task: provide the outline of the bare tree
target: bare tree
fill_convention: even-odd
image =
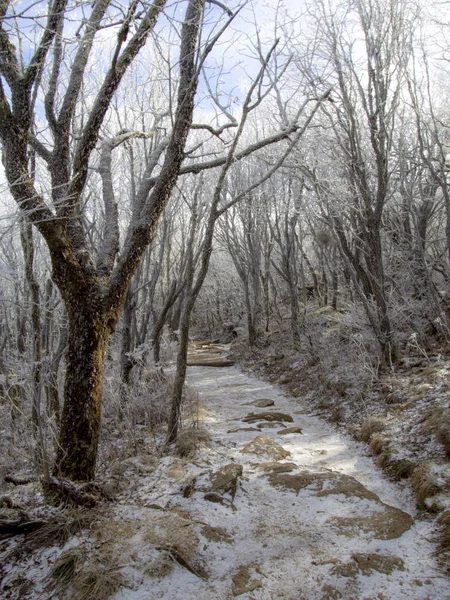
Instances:
[[[44,237],[50,253],[54,280],[64,301],[68,317],[68,349],[66,357],[65,395],[55,473],[79,481],[94,478],[99,435],[103,370],[109,339],[120,315],[131,279],[146,248],[153,238],[155,227],[174,186],[184,157],[184,148],[192,120],[200,57],[198,47],[199,32],[204,6],[203,0],[189,0],[181,30],[177,107],[173,116],[173,125],[168,141],[158,154],[165,152],[159,175],[152,181],[150,171],[138,192],[138,204],[119,257],[115,211],[110,211],[103,246],[95,263],[81,216],[90,158],[99,138],[105,116],[124,75],[158,22],[166,4],[165,0],[156,0],[138,13],[138,2],[131,2],[116,28],[117,36],[110,62],[89,113],[83,120],[75,139],[71,134],[81,89],[88,74],[87,66],[93,52],[95,35],[105,23],[107,10],[111,7],[109,0],[101,0],[92,5],[89,16],[76,33],[80,39],[67,82],[64,81],[63,56],[63,35],[68,7],[67,0],[56,0],[48,6],[48,16],[38,43],[27,65],[19,58],[12,41],[11,8],[8,2],[2,2],[0,8],[0,131],[5,169],[12,195],[25,215]],[[46,166],[51,180],[52,209],[33,181],[28,160],[29,144],[33,147]],[[43,104],[51,143],[34,134],[35,104],[44,69],[51,71]],[[212,46],[206,44],[204,55]]]
[[[386,292],[386,282],[382,246],[383,215],[386,205],[392,194],[391,179],[395,164],[392,153],[396,130],[399,103],[410,52],[410,18],[406,5],[400,0],[381,0],[373,2],[359,1],[352,3],[341,3],[332,8],[320,3],[318,24],[336,82],[331,101],[323,110],[334,133],[335,150],[332,155],[340,176],[341,186],[326,180],[331,174],[325,170],[323,178],[316,179],[317,190],[325,204],[329,222],[334,231],[347,265],[352,269],[357,282],[357,288],[365,297],[365,305],[368,310],[373,305],[375,311],[367,313],[377,333],[384,362],[390,363],[396,359],[396,351]],[[362,43],[354,44],[355,29]],[[342,197],[337,197],[336,189],[340,190]]]

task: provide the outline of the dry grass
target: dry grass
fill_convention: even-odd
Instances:
[[[447,458],[450,458],[450,411],[447,410],[445,416],[446,418],[441,423],[438,428],[436,432],[436,440],[443,445]]]
[[[87,566],[83,567],[82,571],[77,574],[72,582],[70,600],[106,600],[119,591],[123,581],[123,577],[119,570],[120,566],[116,564],[107,566],[95,562]]]
[[[438,518],[438,522],[440,526],[439,544],[437,554],[441,556],[446,555],[447,559],[444,564],[449,570],[449,565],[448,558],[450,555],[450,509],[442,513]]]
[[[99,532],[108,530],[108,522],[104,522],[102,527],[98,526],[92,528],[92,535],[96,537],[99,543],[96,548],[101,547],[101,555],[99,550],[88,551],[85,547],[77,546],[62,553],[56,561],[51,570],[49,577],[50,581],[47,590],[55,592],[61,600],[105,600],[119,591],[123,581],[123,577],[120,571],[121,567],[108,543],[110,540],[108,535],[105,540],[99,536]],[[116,541],[121,538],[115,537]]]
[[[87,510],[70,510],[62,514],[52,518],[40,528],[27,535],[24,539],[4,560],[15,560],[24,555],[32,553],[39,549],[54,546],[62,546],[68,541],[70,537],[91,526],[98,517],[98,512]]]
[[[196,454],[200,446],[209,442],[211,438],[209,433],[206,429],[202,428],[190,427],[192,428],[185,429],[180,432],[177,438],[175,451],[178,456],[186,458],[193,458]]]
[[[384,430],[386,424],[384,419],[377,417],[368,417],[363,423],[359,432],[358,437],[359,440],[368,443],[373,433],[378,433]]]
[[[393,453],[391,449],[387,447],[387,449],[381,452],[376,461],[376,462],[380,468],[385,469],[388,465],[391,459]]]
[[[330,421],[334,423],[337,423],[342,422],[345,416],[345,410],[343,406],[337,406],[332,409],[330,416]]]
[[[173,571],[175,564],[170,554],[165,551],[161,551],[158,557],[151,561],[146,570],[145,569],[145,574],[149,577],[157,579],[161,579],[169,575]]]
[[[417,465],[411,461],[407,459],[390,459],[385,468],[386,471],[394,480],[399,481],[403,479],[411,477]]]
[[[80,567],[85,560],[86,556],[85,550],[78,546],[79,547],[72,548],[62,553],[53,565],[49,575],[53,581],[48,588],[54,590],[59,594],[64,594],[65,592],[72,584]]]
[[[417,504],[420,508],[427,509],[426,500],[429,498],[437,494],[440,489],[434,477],[431,473],[427,464],[423,463],[415,469],[412,475],[412,486],[415,492]]]
[[[370,449],[373,454],[378,455],[387,450],[389,443],[389,439],[385,435],[381,434],[376,434],[376,433],[371,436],[369,445]]]
[[[450,458],[450,409],[447,407],[438,407],[431,410],[424,421],[422,428],[425,433],[434,434],[437,441],[443,445],[447,457]]]

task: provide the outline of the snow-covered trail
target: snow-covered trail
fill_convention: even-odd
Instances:
[[[201,400],[208,410],[207,426],[215,443],[220,445],[222,456],[220,462],[236,461],[244,466],[242,489],[237,491],[235,499],[236,512],[220,506],[211,507],[222,527],[226,522],[234,533],[234,562],[252,563],[261,573],[255,572],[255,580],[260,580],[263,586],[252,591],[247,597],[266,599],[286,598],[293,599],[335,598],[440,599],[450,598],[450,582],[438,573],[432,554],[434,548],[427,540],[430,534],[427,523],[417,521],[398,538],[384,540],[374,538],[367,523],[359,524],[356,517],[353,527],[339,529],[332,517],[350,518],[359,514],[358,504],[370,504],[367,499],[344,493],[317,496],[306,488],[299,493],[272,487],[254,464],[259,460],[252,454],[241,454],[241,449],[260,433],[247,431],[227,432],[246,427],[239,420],[250,412],[264,412],[249,404],[261,399],[274,400],[274,406],[266,410],[290,414],[294,421],[285,425],[302,427],[302,434],[278,435],[279,427],[264,428],[261,433],[284,447],[291,455],[282,462],[296,463],[300,471],[323,472],[331,471],[351,476],[380,498],[382,502],[414,515],[414,503],[407,491],[387,480],[368,454],[366,445],[342,436],[318,418],[307,414],[307,407],[283,394],[278,387],[246,375],[235,367],[223,369],[195,367],[189,369],[189,382],[197,388]],[[389,573],[381,573],[368,562],[365,569],[361,556],[355,561],[352,556],[361,554],[399,557],[404,566]],[[370,507],[363,507],[362,516],[370,514]]]
[[[190,367],[188,371],[188,382],[198,390],[200,401],[206,408],[203,422],[212,439],[192,463],[175,463],[168,457],[149,480],[144,481],[135,493],[141,519],[166,498],[164,509],[174,511],[183,518],[170,543],[189,549],[190,542],[183,541],[183,528],[189,529],[188,522],[200,524],[203,528],[196,538],[199,543],[189,567],[195,566],[194,572],[179,565],[168,575],[119,593],[116,598],[136,599],[153,598],[172,600],[227,600],[235,597],[257,600],[445,600],[450,598],[450,582],[436,567],[428,523],[410,518],[415,513],[412,499],[405,490],[387,480],[368,455],[366,446],[343,436],[315,417],[307,414],[307,408],[299,400],[286,397],[277,387],[246,375],[237,368]],[[289,427],[301,427],[302,433],[279,434]],[[274,413],[284,413],[276,424],[270,420]],[[268,405],[262,408],[255,406],[255,402]]]

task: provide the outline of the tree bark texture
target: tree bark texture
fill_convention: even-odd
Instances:
[[[102,389],[104,366],[111,333],[111,329],[105,321],[102,311],[92,311],[84,310],[85,307],[70,307],[69,314],[68,348],[66,356],[66,374],[64,392],[64,405],[61,417],[59,443],[54,473],[58,476],[68,477],[73,480],[90,480],[94,478],[100,430]]]

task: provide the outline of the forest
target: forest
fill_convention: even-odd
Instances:
[[[450,125],[450,3],[433,0],[172,0],[0,0],[0,559],[4,598],[224,598],[293,599],[376,598],[440,600],[450,596]],[[231,541],[219,522],[235,518],[243,531],[253,517],[249,503],[235,514],[256,470],[246,453],[266,457],[260,466],[273,489],[315,492],[336,527],[344,518],[325,492],[330,486],[356,502],[372,502],[403,530],[373,536],[377,540],[399,540],[400,546],[348,544],[346,562],[325,553],[341,539],[311,545],[316,575],[308,575],[300,588],[281,582],[311,568],[290,559],[274,577],[263,566],[276,555],[260,556],[260,564],[235,562],[228,588],[197,548],[203,538],[225,547]],[[115,558],[112,540],[139,538],[151,564],[142,576],[130,547]],[[163,530],[210,528],[180,541],[136,526],[138,519],[161,519]],[[201,516],[190,513],[188,503],[203,493]],[[426,545],[426,561],[402,547]],[[244,544],[262,524],[243,535],[242,555],[255,551]],[[361,478],[348,465],[364,455]],[[361,517],[355,539],[372,530]],[[265,491],[261,507],[281,500]],[[41,573],[25,574],[33,556]],[[413,516],[418,539],[403,541],[410,533]],[[289,476],[291,466],[300,462],[305,471]],[[243,405],[266,410],[244,416]],[[143,506],[156,516],[136,516]],[[314,445],[329,435],[328,447]]]

